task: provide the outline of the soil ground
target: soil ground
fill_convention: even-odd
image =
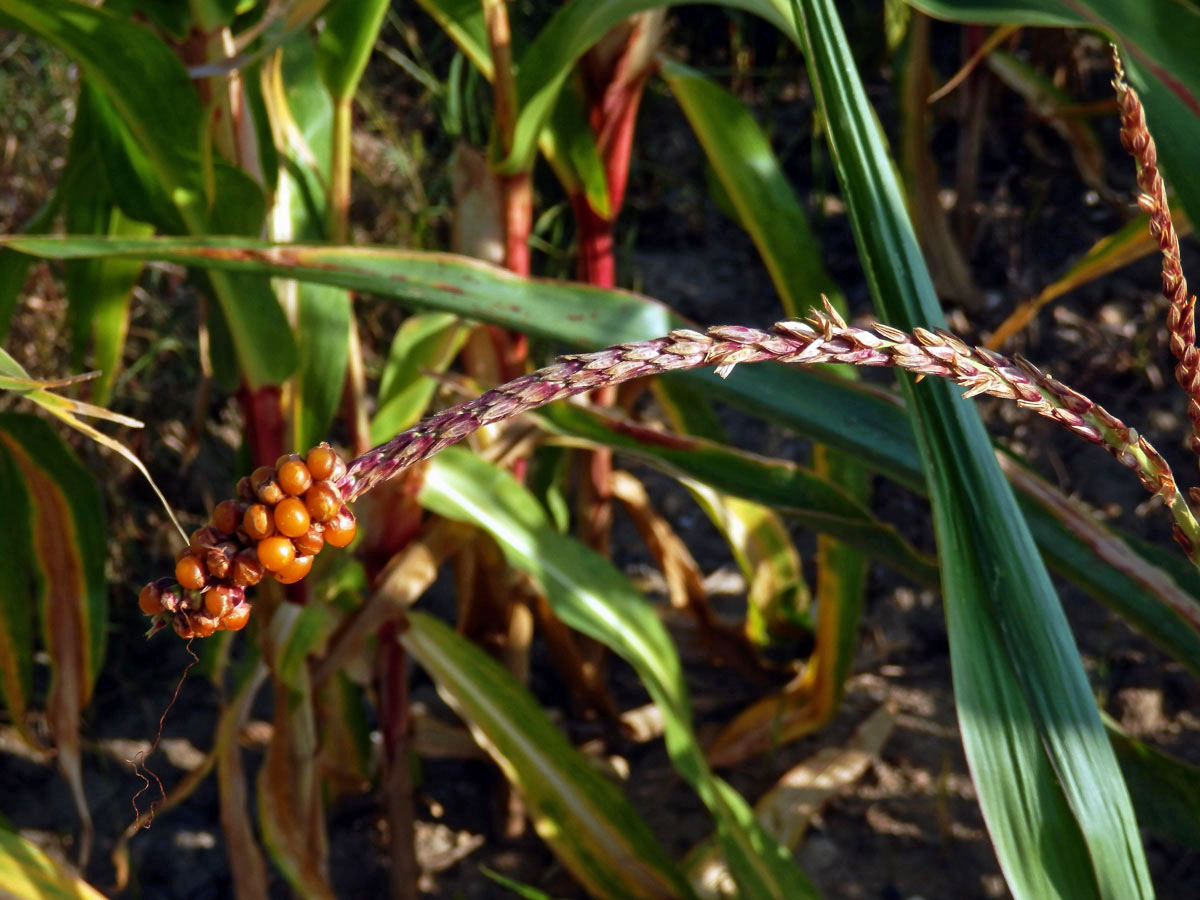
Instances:
[[[863,719],[885,702],[895,706],[896,726],[877,760],[821,810],[798,852],[798,860],[828,897],[852,900],[951,900],[1008,897],[974,796],[957,729],[941,600],[878,567],[871,572],[860,644],[843,706],[822,732],[724,773],[747,798],[758,797],[784,773],[822,748],[843,746]],[[1082,180],[1067,145],[1016,96],[993,84],[972,207],[961,213],[973,236],[964,249],[981,292],[974,309],[949,308],[954,326],[970,341],[989,334],[1016,303],[1060,276],[1068,262],[1130,218],[1130,203],[1101,197]],[[622,237],[624,281],[704,324],[767,324],[781,313],[751,241],[718,210],[707,189],[703,158],[670,96],[653,86],[645,99]],[[171,557],[166,528],[144,483],[88,444],[75,445],[86,464],[105,474],[111,529],[112,630],[105,669],[86,718],[85,779],[97,837],[87,877],[104,890],[115,881],[108,854],[132,816],[131,797],[140,785],[125,761],[150,741],[188,658],[177,640],[143,641],[133,592]],[[1143,431],[1166,455],[1178,474],[1195,470],[1180,448],[1182,397],[1172,386],[1153,257],[1076,291],[1042,313],[1012,346]],[[194,293],[166,269],[150,273],[134,308],[128,360],[148,358],[151,364],[119,390],[117,408],[155,424],[131,444],[164,483],[170,501],[194,519],[224,494],[239,437],[234,402],[218,390],[196,397]],[[417,797],[419,851],[430,896],[484,898],[502,895],[481,866],[535,885],[556,897],[583,896],[536,837],[502,838],[495,828],[496,771],[484,761],[425,760]],[[1191,763],[1200,763],[1200,689],[1194,679],[1102,607],[1065,583],[1058,586],[1095,691],[1105,709],[1135,735]],[[811,142],[811,96],[798,59],[786,55],[744,83],[741,93],[769,129],[790,178],[810,203],[827,264],[858,315],[870,314],[870,299],[826,154]],[[1067,492],[1095,506],[1108,521],[1167,546],[1167,519],[1108,455],[1018,411],[984,402],[988,426]],[[213,778],[130,843],[132,884],[121,896],[189,899],[229,896],[229,868]],[[670,851],[678,857],[708,835],[709,821],[699,802],[673,772],[660,742],[636,743],[573,711],[542,653],[535,655],[533,685],[572,737],[628,762],[628,794]],[[0,729],[0,809],[21,832],[63,858],[73,858],[78,834],[71,795],[53,767],[25,752],[7,725]],[[383,896],[388,885],[379,799],[367,794],[335,805],[328,820],[332,875],[339,897]],[[42,146],[9,150],[0,169],[0,231],[21,224],[47,194],[70,115],[49,92],[28,131]],[[32,372],[51,373],[65,368],[66,306],[57,272],[37,267],[7,346]],[[169,787],[196,764],[211,743],[218,703],[211,684],[194,671],[165,721],[161,753],[151,763]],[[766,688],[731,669],[714,669],[688,622],[667,615],[685,660],[702,733],[709,735]],[[707,574],[735,572],[728,549],[681,488],[638,470]],[[1145,835],[1155,885],[1163,899],[1200,897],[1200,853]],[[927,503],[880,479],[876,485],[876,509],[921,546],[932,547]],[[1060,35],[1058,49],[1072,54],[1071,87],[1083,102],[1108,98],[1103,46]],[[734,414],[722,413],[734,444],[771,455],[799,457],[806,443]],[[1132,165],[1122,156],[1112,115],[1095,119],[1114,198],[1132,197]],[[944,186],[954,184],[960,125],[942,106],[931,135]],[[629,521],[618,519],[615,558],[631,575],[654,588],[653,568]],[[885,66],[868,53],[863,70],[881,117],[895,142],[896,104]],[[613,663],[609,686],[623,709],[646,700],[633,674]],[[429,126],[400,102],[406,85],[380,82],[380,95],[404,126]],[[933,47],[944,74],[957,65],[957,32],[937,27]],[[675,28],[676,42],[722,24],[712,12],[684,14]],[[355,212],[378,213],[380,188],[361,185]],[[368,337],[384,341],[391,312],[369,313]],[[445,709],[418,674],[413,697],[436,712]],[[746,35],[761,55],[778,47],[751,24]],[[251,727],[244,752],[251,775],[262,756]],[[717,47],[700,61],[720,69],[726,53]],[[270,719],[266,699],[254,710],[257,723]],[[271,894],[289,895],[276,874]],[[1198,260],[1189,244],[1184,267]],[[736,595],[723,612],[738,614]]]

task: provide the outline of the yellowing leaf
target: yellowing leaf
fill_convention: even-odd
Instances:
[[[103,895],[61,863],[48,856],[38,847],[15,832],[0,827],[0,896],[14,900],[105,900]]]

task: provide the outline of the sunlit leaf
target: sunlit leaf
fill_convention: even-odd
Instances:
[[[335,101],[352,97],[361,78],[389,5],[387,0],[333,0],[327,4],[323,13],[323,25],[317,41],[317,60],[323,82]]]
[[[691,896],[685,880],[623,794],[577,751],[551,722],[535,698],[500,665],[472,643],[432,617],[413,612],[400,640],[422,667],[432,676],[440,691],[472,729],[472,733],[523,796],[536,829],[571,873],[595,896],[606,898],[659,898]]]
[[[692,729],[690,703],[676,650],[652,608],[607,561],[580,543],[562,536],[551,526],[538,502],[511,475],[456,447],[432,459],[419,497],[423,505],[444,516],[473,523],[491,534],[502,549],[510,565],[537,578],[557,616],[565,623],[605,644],[629,662],[664,715],[667,749],[677,770],[691,784],[714,817],[728,863],[746,897],[807,898],[819,895],[785,852],[758,827],[745,800],[709,770]]]
[[[15,900],[98,900],[104,900],[104,895],[58,861],[49,856],[35,844],[6,827],[0,827],[0,894]]]
[[[28,399],[96,442],[113,450],[132,463],[146,479],[158,497],[175,527],[186,540],[186,535],[166,500],[143,463],[124,445],[79,419],[79,414],[107,420],[131,427],[144,427],[142,422],[90,404],[64,397],[41,387],[42,382],[31,379],[21,366],[4,350],[0,348],[0,370],[8,379],[7,389],[18,391]],[[26,383],[39,386],[27,388],[19,387],[17,383]]]
[[[921,427],[917,433],[928,472],[938,541],[960,728],[984,815],[1005,876],[1016,897],[1139,897],[1152,895],[1133,810],[1102,725],[1067,622],[976,413],[959,402],[945,382],[917,386],[900,379]],[[901,327],[941,325],[944,320],[905,213],[898,185],[834,7],[828,0],[801,0],[805,55],[827,125],[830,144],[876,305],[883,318]]]
[[[47,716],[61,771],[70,785],[83,828],[82,858],[90,846],[91,822],[83,787],[80,729],[83,711],[91,698],[104,653],[107,618],[104,535],[106,531],[98,484],[42,419],[19,413],[0,414],[0,443],[23,480],[27,493],[29,517],[24,524],[31,538],[31,563],[42,643],[49,657],[51,676],[47,699]]]
[[[317,71],[317,59],[309,35],[301,33],[283,46],[264,72],[264,103],[269,112],[280,162],[277,187],[268,223],[270,233],[277,241],[327,240],[327,227],[334,107]],[[294,322],[299,360],[291,412],[292,446],[305,449],[324,439],[343,397],[352,310],[348,292],[333,287],[289,280],[277,280],[274,290]]]

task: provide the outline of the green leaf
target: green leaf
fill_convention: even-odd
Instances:
[[[806,898],[819,896],[804,875],[792,864],[789,854],[763,832],[743,798],[710,772],[692,728],[690,704],[678,656],[654,610],[607,561],[577,541],[558,535],[535,498],[510,475],[459,448],[449,448],[430,462],[419,498],[423,505],[448,518],[470,522],[487,531],[497,541],[510,565],[538,579],[556,615],[567,624],[610,647],[633,667],[664,717],[667,749],[678,772],[691,784],[714,817],[724,852],[744,897]]]
[[[59,47],[80,65],[87,79],[122,124],[119,149],[111,146],[109,159],[127,158],[137,174],[130,182],[143,188],[155,219],[198,234],[217,229],[257,234],[262,221],[262,195],[249,177],[227,165],[205,166],[201,152],[205,141],[205,115],[188,74],[175,54],[148,29],[104,9],[62,0],[6,0],[0,12],[0,23],[37,35]],[[266,302],[269,292],[260,277],[238,282],[219,272],[211,276],[215,294],[230,328],[240,365],[251,386],[281,382],[295,367],[295,347],[279,304]],[[173,210],[164,209],[158,197],[168,198]],[[147,184],[148,173],[153,173],[154,185]]]
[[[161,491],[143,464],[125,445],[96,429],[79,417],[86,416],[98,418],[135,428],[144,427],[140,421],[82,401],[77,401],[53,392],[48,388],[62,386],[78,379],[55,382],[40,381],[29,378],[28,374],[7,352],[0,348],[0,389],[15,391],[94,441],[116,452],[130,462],[146,479],[162,503],[168,516],[182,536],[186,537]]]
[[[493,76],[492,60],[488,45],[482,4],[473,0],[418,0],[419,4],[437,23],[463,52],[475,67],[490,82]]]
[[[681,106],[738,215],[738,221],[751,235],[780,295],[785,310],[790,317],[803,316],[818,294],[840,297],[840,290],[826,271],[804,209],[780,167],[768,139],[748,110],[735,96],[699,72],[674,61],[664,61],[660,72]]]
[[[317,41],[317,58],[322,80],[335,102],[353,97],[389,7],[389,0],[335,0],[326,7],[323,17],[324,24]]]
[[[699,438],[659,432],[572,404],[556,404],[539,411],[539,418],[552,432],[587,439],[647,462],[677,478],[692,479],[730,495],[780,510],[808,528],[839,538],[921,584],[932,587],[938,584],[937,563],[911,546],[893,527],[878,520],[865,505],[833,483],[796,464],[747,453]]]
[[[1116,723],[1105,717],[1112,743],[1143,825],[1163,838],[1193,849],[1200,849],[1200,769],[1176,759],[1125,733]]]
[[[840,290],[825,269],[803,205],[784,174],[767,137],[744,105],[732,94],[694,70],[668,60],[660,71],[684,111],[742,227],[750,234],[772,278],[788,316],[803,316],[816,293],[827,294],[834,306],[845,311]],[[817,579],[818,608],[839,622],[833,646],[821,643],[830,637],[818,638],[817,654],[838,654],[828,671],[840,673],[836,685],[821,685],[840,694],[841,680],[850,665],[866,583],[866,566],[864,557],[838,541],[823,539],[818,542]],[[848,490],[851,497],[864,504],[869,503],[870,478],[860,462],[818,443],[813,456],[815,475],[828,477]],[[830,367],[837,376],[855,380],[859,374],[850,366]],[[748,625],[760,618],[753,597]],[[767,615],[761,626],[770,631],[773,616]],[[786,615],[780,624],[787,632]]]
[[[0,441],[25,483],[29,505],[25,527],[32,541],[31,563],[34,568],[44,641],[56,671],[55,679],[69,681],[62,688],[73,691],[81,706],[88,702],[103,659],[107,620],[107,580],[104,573],[106,528],[98,486],[94,479],[43,419],[22,413],[4,413],[0,415]]]
[[[599,216],[608,217],[611,213],[606,172],[581,99],[576,91],[560,91],[555,100],[551,114],[537,135],[537,145],[541,150],[568,194],[584,193],[589,205]],[[438,23],[489,82],[493,76],[493,64],[487,40],[481,4],[475,0],[419,0],[422,6]]]
[[[107,583],[104,572],[106,527],[97,483],[41,418],[8,412],[0,415],[0,444],[24,482],[28,498],[28,517],[22,524],[32,539],[28,560],[36,583],[35,603],[41,626],[41,641],[51,664],[45,716],[54,742],[58,766],[69,785],[82,826],[85,843],[90,841],[92,826],[84,788],[80,731],[82,711],[90,700],[103,658],[107,620]]]
[[[400,641],[434,680],[441,694],[468,724],[476,738],[522,795],[536,829],[560,860],[591,895],[604,898],[695,897],[684,878],[620,789],[606,778],[556,729],[534,697],[499,664],[475,645],[433,617],[414,611]]]
[[[919,426],[917,433],[930,483],[939,548],[960,727],[984,815],[1009,885],[1016,897],[1149,897],[1152,893],[1131,802],[1098,715],[1069,627],[978,417],[944,382],[915,387],[908,378],[900,379]],[[827,132],[864,265],[880,316],[901,328],[941,326],[944,320],[904,208],[900,190],[834,7],[826,0],[800,0],[805,56],[828,127]]]
[[[6,512],[0,519],[0,542],[9,549],[9,563],[0,567],[0,692],[8,711],[8,716],[28,743],[37,745],[25,719],[32,683],[34,644],[33,621],[37,595],[35,575],[31,561],[33,556],[30,500],[23,476],[6,449],[0,444],[0,503]]]
[[[588,121],[582,98],[577,90],[568,89],[560,92],[551,115],[539,138],[539,147],[568,195],[583,194],[591,210],[598,216],[605,219],[611,218],[612,211],[605,167],[596,142],[596,137]]]
[[[543,891],[509,878],[482,865],[479,870],[488,878],[526,900],[554,900]]]
[[[272,72],[265,80],[265,102],[275,123],[288,137],[278,149],[280,169],[270,224],[275,240],[326,240],[333,133],[334,106],[317,72],[318,58],[307,33],[299,33],[282,47],[283,58],[278,78]],[[352,311],[351,297],[346,291],[327,286],[281,279],[274,288],[285,308],[296,310],[296,339],[299,358],[296,393],[291,415],[292,447],[307,448],[324,439],[341,403],[346,371]]]
[[[675,4],[643,0],[593,0],[587,3],[574,3],[563,5],[537,36],[518,62],[516,82],[519,101],[519,113],[510,155],[497,166],[501,173],[514,174],[531,170],[537,139],[551,114],[560,91],[578,59],[611,29],[633,14],[651,9]],[[762,16],[788,34],[794,34],[789,16],[771,3],[752,0],[736,0],[726,5],[748,10]]]

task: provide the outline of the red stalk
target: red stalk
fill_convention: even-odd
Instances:
[[[626,189],[638,107],[649,72],[649,54],[657,41],[655,17],[636,16],[616,28],[582,60],[584,90],[588,109],[588,117],[605,169],[609,198],[608,215],[598,213],[580,191],[570,197],[578,228],[577,280],[607,289],[615,286],[614,229]],[[587,545],[608,556],[612,521],[612,452],[601,448],[581,456],[579,510],[581,536]],[[603,388],[592,395],[593,404],[612,407],[616,400],[616,388]]]

